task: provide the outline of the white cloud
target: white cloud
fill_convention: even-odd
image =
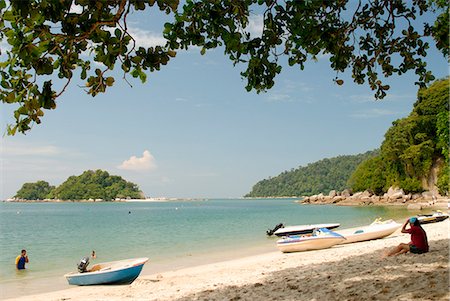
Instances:
[[[286,101],[290,101],[292,100],[290,95],[281,93],[280,93],[275,92],[268,96],[269,101],[279,102]]]
[[[309,98],[308,94],[315,90],[310,86],[303,82],[297,82],[289,80],[282,81],[281,89],[274,90],[269,92],[267,97],[269,101],[287,102],[296,101],[301,101],[305,102],[305,99]],[[301,96],[300,100],[298,96],[293,96],[299,94],[300,91]],[[294,99],[297,98],[297,100]]]
[[[310,92],[314,90],[312,87],[307,84],[303,82],[295,82],[290,80],[286,80],[285,83],[285,89],[291,92],[296,91],[306,92]]]
[[[246,28],[250,34],[251,38],[260,37],[262,36],[263,29],[264,23],[263,24],[264,18],[263,20],[263,15],[251,15],[249,18],[249,23],[247,27]]]
[[[135,27],[129,27],[128,30],[129,34],[135,39],[136,43],[136,47],[143,47],[145,48],[159,46],[163,46],[166,44],[167,40],[160,34],[156,34],[152,32],[148,31]]]
[[[1,55],[5,55],[5,52],[11,50],[11,46],[6,42],[6,37],[5,40],[0,40],[0,49]],[[6,0],[6,7],[7,9],[10,5],[10,1],[8,0]]]
[[[166,43],[166,39],[161,35],[156,34],[136,27],[128,27],[128,33],[132,36],[135,41],[134,45],[135,49],[142,47],[146,48],[158,46],[164,46]],[[89,43],[88,49],[80,54],[87,58],[92,58],[91,63],[95,66],[100,67],[104,67],[103,63],[100,63],[93,60],[94,55],[92,51],[95,46],[95,43]],[[104,28],[107,30],[113,35],[115,30],[117,27],[113,28]],[[132,40],[127,48],[129,49],[134,46]],[[72,6],[71,10],[74,8]]]
[[[397,94],[389,93],[389,90],[388,93],[384,99],[382,100],[383,102],[392,101],[396,102],[397,101],[411,100],[415,100],[416,96],[413,94],[400,94],[402,95]],[[353,103],[363,103],[372,102],[372,103],[377,101],[375,98],[374,94],[353,94],[355,95],[350,95],[349,98]]]
[[[399,113],[388,110],[378,109],[372,109],[365,112],[360,112],[349,115],[354,118],[366,119],[367,118],[375,118],[385,116],[389,116],[396,115]]]
[[[358,94],[354,95],[350,95],[349,97],[351,101],[351,102],[356,103],[362,103],[375,102],[376,100],[373,94]]]
[[[81,14],[83,11],[83,7],[74,3],[73,2],[70,8],[69,13]]]
[[[169,177],[165,176],[162,176],[160,180],[162,184],[163,182],[164,184],[168,183],[171,183],[172,181]]]
[[[122,164],[117,167],[117,168],[125,170],[140,171],[148,170],[152,170],[156,169],[156,164],[155,159],[151,153],[147,150],[145,150],[142,157],[131,156],[128,160],[123,161]]]
[[[2,141],[2,146],[0,149],[0,154],[4,155],[15,156],[28,156],[32,155],[47,156],[52,156],[64,153],[64,151],[58,147],[51,145],[46,145],[40,146],[36,145],[32,145],[28,143],[23,144],[15,142],[8,142],[5,140]]]
[[[5,55],[6,51],[10,51],[12,49],[11,45],[10,45],[6,42],[6,38],[5,40],[0,40],[0,45],[1,55]]]

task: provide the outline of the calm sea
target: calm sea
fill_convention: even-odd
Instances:
[[[281,222],[290,225],[337,222],[341,224],[340,229],[371,223],[376,217],[402,219],[412,213],[402,208],[370,207],[347,207],[320,205],[303,205],[295,203],[293,199],[211,199],[195,201],[105,203],[14,203],[0,202],[0,294],[3,298],[69,287],[63,277],[65,273],[76,271],[76,265],[80,259],[95,250],[97,254],[96,262],[100,262],[139,257],[150,257],[150,262],[146,264],[143,273],[148,274],[181,267],[206,263],[264,251],[276,251],[275,242],[277,238],[268,238],[264,232]],[[15,271],[14,260],[21,249],[27,249],[30,260],[26,271]]]

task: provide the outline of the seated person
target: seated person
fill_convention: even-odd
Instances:
[[[411,234],[411,240],[408,244],[402,243],[397,246],[384,254],[384,257],[389,256],[393,256],[410,252],[416,254],[420,254],[425,253],[429,251],[429,247],[427,237],[425,230],[421,226],[419,221],[416,217],[412,217],[406,221],[403,225],[401,232],[403,233],[407,233]],[[409,229],[405,229],[409,222],[409,226],[410,225]]]

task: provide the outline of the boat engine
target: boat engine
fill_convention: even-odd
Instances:
[[[87,271],[87,267],[89,264],[89,257],[85,257],[81,259],[78,265],[78,271],[81,273],[83,273]]]
[[[267,235],[270,236],[274,234],[274,232],[281,228],[284,228],[284,224],[282,223],[277,224],[273,229],[268,229],[266,232]]]

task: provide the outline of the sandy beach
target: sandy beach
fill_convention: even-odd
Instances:
[[[165,300],[449,300],[449,221],[423,225],[428,235],[430,247],[429,253],[419,255],[409,254],[381,259],[383,251],[400,243],[409,241],[409,234],[402,234],[399,230],[387,238],[371,241],[337,246],[323,250],[283,254],[275,249],[271,252],[227,261],[149,275],[141,275],[132,285],[113,286],[76,287],[59,291],[22,297],[8,300]]]

